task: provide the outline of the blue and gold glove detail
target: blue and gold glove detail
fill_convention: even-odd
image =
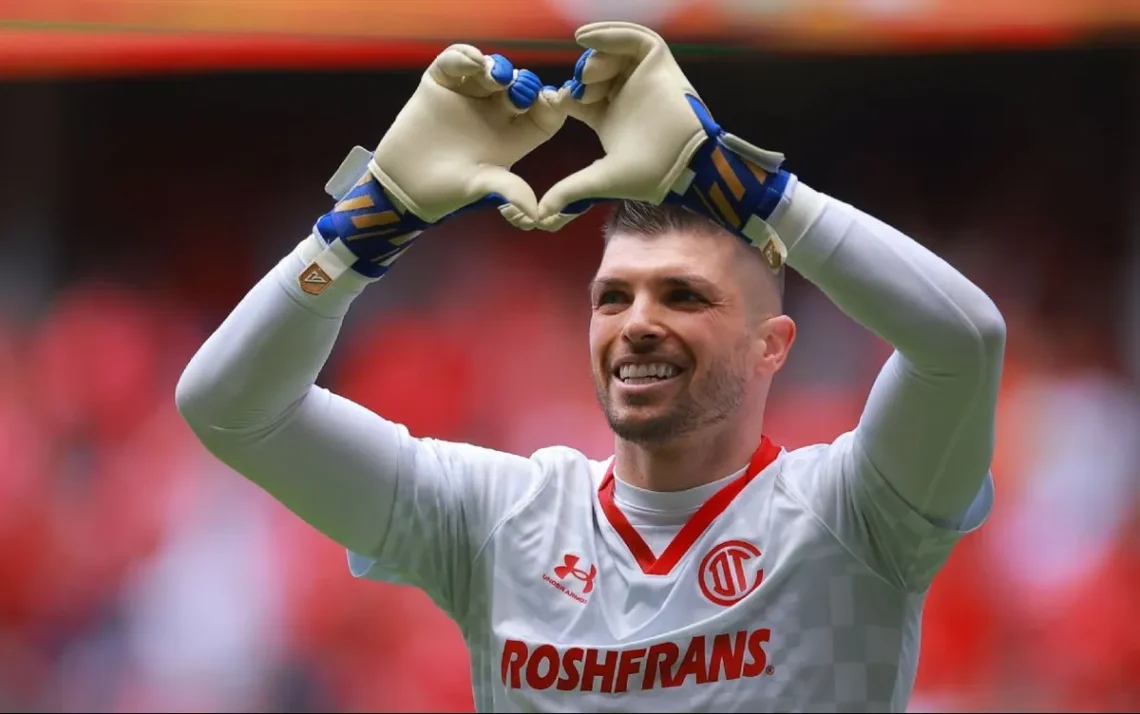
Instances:
[[[773,271],[781,268],[785,257],[771,238],[767,223],[786,200],[796,176],[781,168],[771,171],[731,149],[724,140],[727,135],[698,98],[689,95],[687,99],[709,138],[697,151],[663,202],[681,205],[714,221],[749,244],[761,250]]]
[[[395,260],[408,250],[422,231],[464,212],[493,207],[512,224],[523,229],[534,228],[538,202],[531,187],[509,167],[552,136],[564,123],[565,115],[550,104],[556,90],[545,86],[531,70],[518,70],[502,55],[485,55],[470,45],[453,45],[438,56],[421,78],[420,86],[395,119],[374,152],[355,146],[325,188],[337,202],[331,211],[319,218],[312,233],[324,247],[297,277],[303,291],[318,295],[348,269],[371,279],[382,277]]]

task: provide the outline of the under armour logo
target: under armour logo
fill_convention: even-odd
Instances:
[[[579,556],[567,553],[564,557],[564,565],[554,567],[554,572],[556,576],[564,580],[570,575],[585,583],[581,593],[586,594],[591,592],[593,588],[593,581],[597,574],[597,570],[596,565],[591,565],[588,572],[576,566],[580,560]]]

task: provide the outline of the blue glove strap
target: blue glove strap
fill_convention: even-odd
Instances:
[[[500,207],[508,202],[502,195],[493,193],[443,217],[434,223],[429,223],[408,212],[401,212],[372,173],[367,171],[352,189],[338,201],[332,211],[321,216],[316,223],[316,232],[326,245],[339,238],[357,259],[351,268],[366,277],[376,278],[385,274],[393,261],[411,246],[421,231],[464,213],[489,207]]]
[[[338,239],[357,259],[350,267],[366,277],[377,278],[385,274],[392,263],[412,245],[419,233],[429,227],[466,212],[505,205],[507,201],[501,194],[491,193],[431,223],[423,220],[409,212],[401,212],[372,173],[366,170],[347,193],[340,197],[332,211],[321,216],[316,223],[315,232],[327,245]],[[521,110],[529,109],[537,100],[544,86],[538,76],[525,68],[516,72],[508,59],[498,54],[491,56],[493,63],[490,75],[505,88],[510,101]],[[330,182],[336,197],[354,177],[354,173],[343,175],[345,171],[362,171],[371,154],[357,147]]]
[[[413,244],[415,237],[429,225],[411,213],[399,211],[379,182],[370,172],[366,172],[351,190],[338,201],[332,211],[321,216],[316,223],[316,232],[327,245],[339,238],[357,259],[352,268],[363,275],[373,278],[383,276],[390,264]]]
[[[664,202],[679,204],[715,221],[750,244],[751,240],[743,231],[752,215],[766,221],[777,208],[787,189],[792,175],[784,170],[769,172],[726,147],[719,138],[725,134],[701,102],[689,95],[689,102],[709,137],[692,158],[688,167],[694,174],[693,180],[682,195],[671,191]]]

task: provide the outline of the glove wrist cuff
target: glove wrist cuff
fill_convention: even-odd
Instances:
[[[394,201],[372,173],[365,172],[350,191],[336,203],[332,211],[321,216],[316,223],[314,231],[327,245],[340,241],[356,259],[351,267],[363,275],[374,278],[382,276],[391,264],[412,245],[416,237],[429,225]]]
[[[369,279],[381,278],[397,258],[410,248],[417,236],[429,225],[392,198],[367,166],[372,154],[357,146],[348,156],[326,186],[326,191],[338,200],[333,209],[319,218],[313,229],[313,236],[323,245],[323,249],[307,263],[297,278],[301,289],[310,294],[320,294],[349,269]]]
[[[666,202],[677,203],[709,218],[762,252],[771,269],[777,271],[782,268],[787,255],[786,248],[769,223],[773,216],[783,212],[796,182],[795,175],[782,169],[770,170],[730,149],[721,139],[722,134],[711,137],[697,152],[666,198]]]

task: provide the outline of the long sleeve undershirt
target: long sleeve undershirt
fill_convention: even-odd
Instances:
[[[495,507],[536,473],[529,459],[470,446],[413,438],[406,429],[314,384],[332,349],[347,309],[369,282],[351,271],[318,297],[300,291],[296,276],[318,246],[310,237],[258,282],[194,356],[178,383],[176,399],[184,418],[209,450],[319,530],[356,553],[377,554],[389,533],[405,526],[396,510],[398,489],[430,489],[443,508],[463,511],[448,528],[484,534],[494,527]],[[956,270],[915,241],[859,210],[798,184],[784,226],[775,226],[789,245],[789,264],[830,297],[847,315],[896,347],[874,384],[852,442],[851,468],[873,470],[921,515],[935,522],[954,523],[964,515],[987,476],[994,444],[994,413],[1004,347],[1004,322],[990,299]],[[821,208],[809,217],[794,210],[800,198]]]

